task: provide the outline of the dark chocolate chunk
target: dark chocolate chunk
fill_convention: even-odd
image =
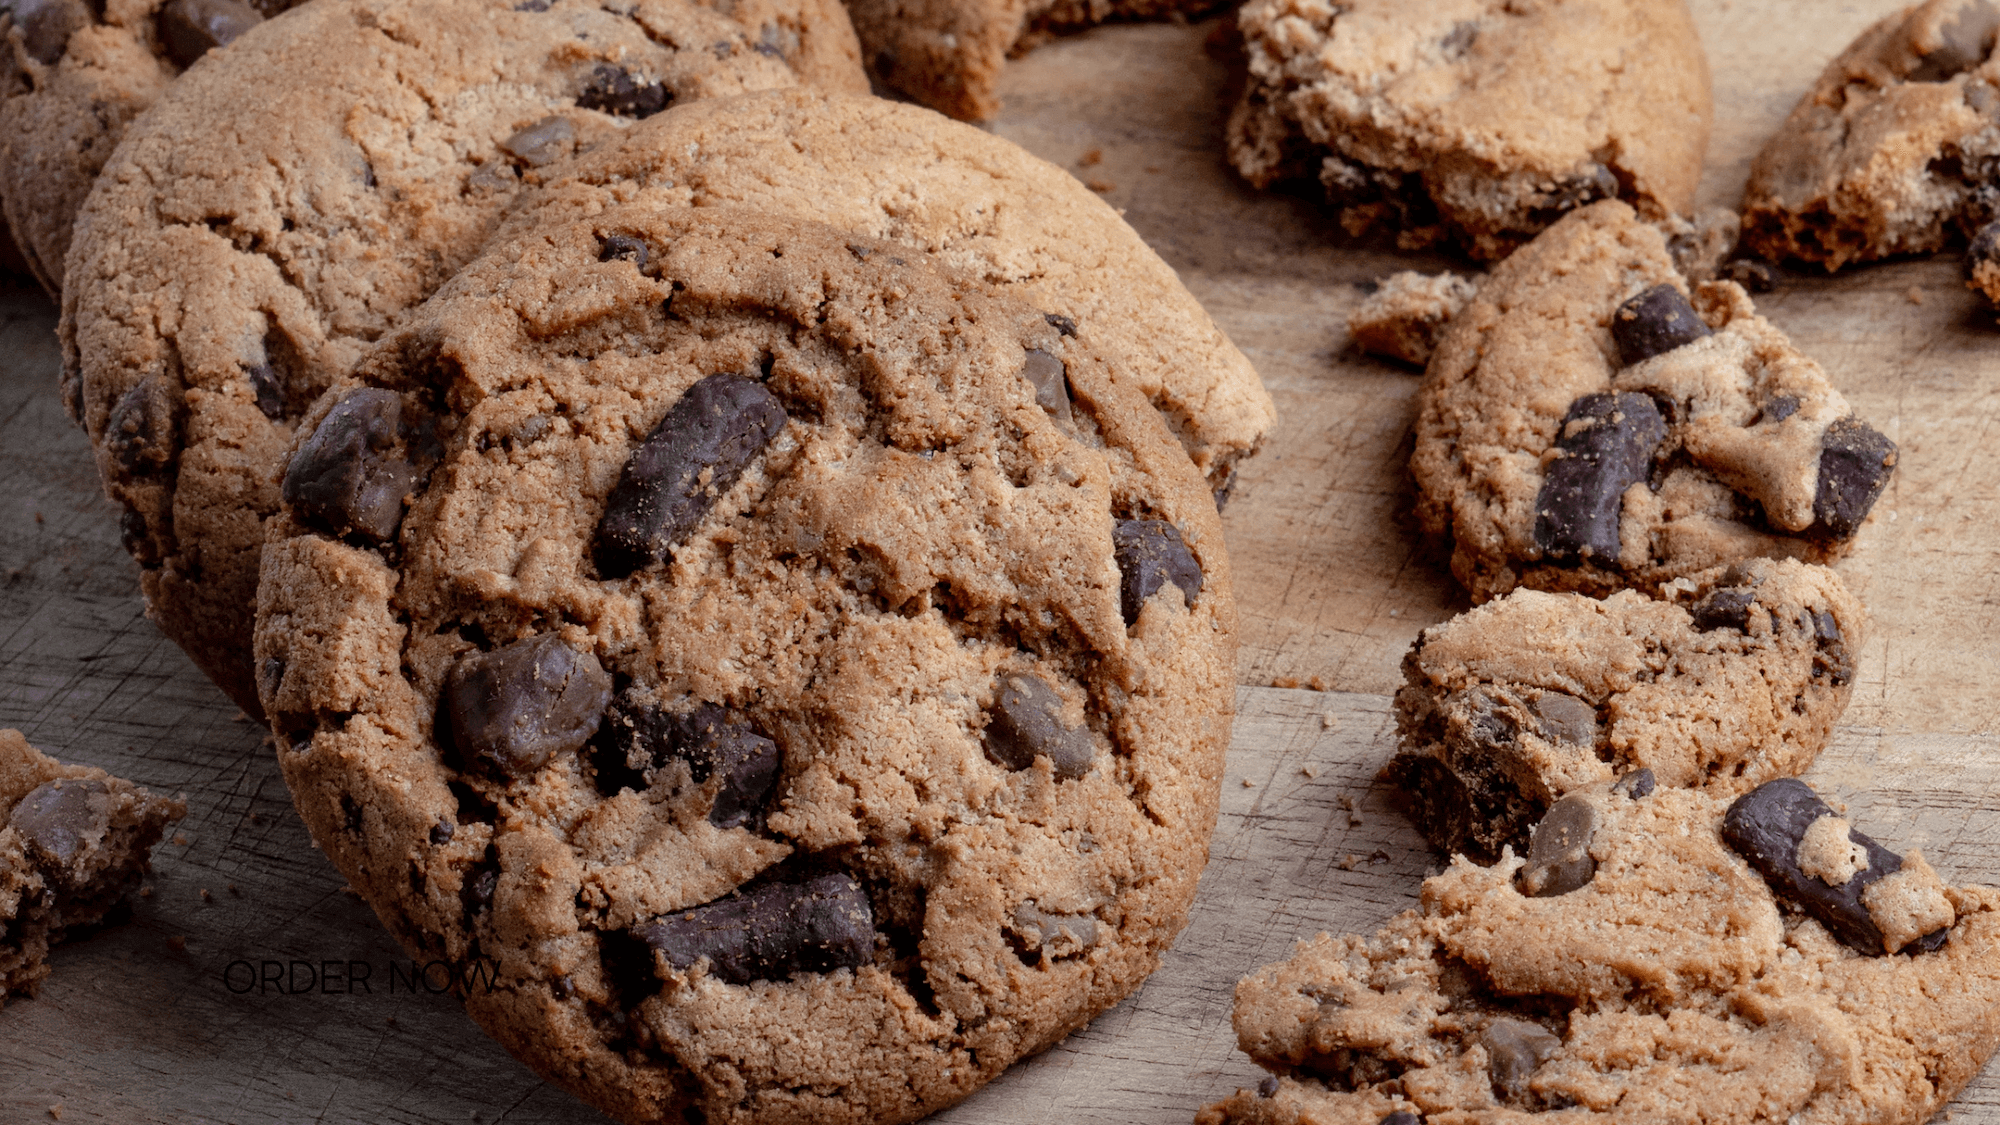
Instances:
[[[22,30],[24,47],[30,56],[44,65],[54,65],[61,58],[72,35],[92,22],[90,10],[82,0],[11,0],[15,25]]]
[[[552,997],[559,1001],[566,1000],[575,994],[576,990],[572,976],[565,974],[559,974],[550,979],[550,989]]]
[[[1540,193],[1534,201],[1531,214],[1537,223],[1551,222],[1561,215],[1584,205],[1601,199],[1618,197],[1619,185],[1615,174],[1602,165],[1592,165],[1588,171],[1561,182],[1551,191]]]
[[[1495,1094],[1504,1101],[1519,1099],[1526,1092],[1528,1083],[1539,1066],[1561,1050],[1562,1040],[1539,1024],[1503,1017],[1493,1021],[1479,1039],[1488,1051],[1488,1068]]]
[[[1180,589],[1191,608],[1204,586],[1204,575],[1177,528],[1167,520],[1116,520],[1113,529],[1114,558],[1121,572],[1121,611],[1127,624],[1135,623],[1146,601],[1170,583]]]
[[[1021,374],[1035,389],[1037,403],[1054,418],[1066,425],[1073,422],[1070,397],[1068,392],[1064,364],[1059,357],[1038,349],[1028,349]]]
[[[783,770],[783,755],[776,742],[758,732],[745,716],[715,704],[703,703],[687,714],[676,714],[646,705],[632,705],[622,700],[607,714],[605,728],[617,753],[613,763],[622,762],[630,772],[626,775],[645,784],[646,775],[673,761],[686,762],[691,780],[700,785],[719,772],[722,780],[709,814],[710,822],[722,828],[752,824],[762,814]]]
[[[575,101],[578,106],[616,115],[642,119],[661,112],[673,101],[673,94],[660,82],[642,83],[622,68],[601,64],[596,66],[589,81]]]
[[[1078,326],[1076,320],[1068,316],[1052,313],[1044,313],[1044,318],[1046,322],[1056,329],[1062,337],[1073,337],[1077,335]]]
[[[858,884],[846,874],[830,874],[800,884],[774,883],[632,928],[632,932],[672,968],[687,969],[706,957],[712,975],[731,984],[787,979],[796,974],[858,967],[869,962],[875,945],[872,907]]]
[[[1629,799],[1642,799],[1652,794],[1656,787],[1656,779],[1653,771],[1649,768],[1640,768],[1621,775],[1612,785],[1612,792],[1621,793]]]
[[[1550,560],[1565,561],[1586,558],[1606,566],[1615,566],[1621,548],[1619,528],[1625,489],[1648,478],[1654,453],[1666,436],[1667,426],[1654,402],[1646,395],[1625,391],[1586,395],[1571,405],[1556,443],[1560,456],[1547,463],[1545,480],[1537,498],[1535,542]]]
[[[282,375],[269,361],[249,366],[246,372],[252,384],[254,400],[260,411],[268,418],[275,420],[284,414],[285,399]]]
[[[1896,444],[1861,420],[1850,416],[1831,423],[1823,438],[1814,508],[1815,521],[1823,532],[1839,539],[1853,536],[1883,491],[1897,462]]]
[[[1837,886],[1801,871],[1797,851],[1813,821],[1836,814],[1808,785],[1794,778],[1781,778],[1766,783],[1735,801],[1724,815],[1721,833],[1724,841],[1750,863],[1781,898],[1815,917],[1837,940],[1860,953],[1880,956],[1884,951],[1884,938],[1861,898],[1868,886],[1901,869],[1902,858],[1858,831],[1850,829],[1847,839],[1866,850],[1867,866]]]
[[[575,141],[575,128],[568,118],[560,115],[549,115],[517,131],[501,142],[499,147],[511,156],[531,167],[545,166],[568,155]]]
[[[1061,723],[1062,700],[1053,688],[1038,676],[1019,673],[1003,673],[996,682],[997,696],[983,737],[987,757],[1007,768],[1017,770],[1029,768],[1037,756],[1048,756],[1058,778],[1079,778],[1088,773],[1097,753],[1086,726],[1068,730]]]
[[[1756,600],[1754,589],[1747,587],[1721,587],[1712,590],[1692,607],[1691,616],[1693,627],[1700,632],[1707,632],[1722,628],[1744,631],[1748,629],[1750,611]]]
[[[157,471],[172,460],[179,412],[174,397],[158,376],[147,376],[121,396],[108,417],[104,440],[117,463],[128,472],[143,473]]]
[[[210,50],[228,45],[265,18],[254,8],[240,0],[170,0],[159,11],[156,22],[161,43],[169,59],[182,69],[191,66]]]
[[[1853,678],[1853,663],[1838,622],[1830,612],[1809,611],[1816,646],[1813,675],[1829,679],[1833,686],[1844,686]]]
[[[462,884],[460,894],[461,904],[465,917],[469,919],[490,907],[496,893],[499,874],[497,854],[490,845],[485,857],[468,872]]]
[[[282,495],[292,514],[306,524],[337,535],[358,534],[380,544],[393,540],[403,517],[405,497],[417,487],[424,470],[410,456],[411,437],[400,396],[382,388],[360,388],[343,395],[293,456],[282,481]]]
[[[592,652],[579,652],[553,633],[542,633],[488,652],[473,652],[459,659],[447,676],[442,698],[454,744],[466,762],[482,761],[513,777],[526,777],[542,767],[554,755],[578,750],[594,733],[611,698],[611,679]]]
[[[639,237],[623,234],[610,234],[601,239],[600,261],[619,259],[630,261],[643,274],[649,262],[650,248],[647,242]]]
[[[1685,295],[1672,284],[1660,284],[1620,304],[1611,317],[1611,331],[1622,365],[1630,366],[1712,334],[1710,329],[1692,307]]]
[[[1572,892],[1588,884],[1594,876],[1597,863],[1588,851],[1601,819],[1597,806],[1582,794],[1572,794],[1555,801],[1533,832],[1527,862],[1518,877],[1521,892],[1528,897],[1554,897]]]
[[[1257,1092],[1259,1097],[1267,1099],[1275,1097],[1280,1088],[1280,1081],[1274,1074],[1262,1079],[1258,1085]]]
[[[1595,747],[1598,727],[1596,708],[1588,702],[1563,692],[1545,691],[1530,705],[1538,720],[1542,735],[1550,741],[1586,747]]]
[[[761,383],[730,373],[702,378],[680,398],[626,464],[596,530],[595,556],[600,572],[611,578],[622,577],[657,560],[662,561],[696,528],[720,495],[736,483],[749,463],[787,422],[785,409]]]
[[[101,840],[109,827],[108,788],[101,780],[60,778],[39,785],[16,804],[7,822],[20,836],[39,865],[67,869],[88,846]]]
[[[1421,1125],[1421,1119],[1409,1111],[1399,1110],[1390,1113],[1381,1118],[1377,1125]]]
[[[441,846],[447,844],[455,837],[456,825],[455,821],[441,817],[432,827],[429,832],[429,839],[432,844]]]
[[[1795,414],[1799,406],[1799,400],[1793,396],[1786,395],[1774,397],[1760,409],[1758,423],[1776,423],[1781,422]]]
[[[1940,45],[1924,57],[1909,74],[1907,81],[1932,83],[1942,82],[1982,64],[1991,52],[2000,29],[2000,9],[1983,0],[1960,6],[1955,17],[1938,28]]]

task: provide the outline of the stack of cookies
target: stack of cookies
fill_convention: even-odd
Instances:
[[[76,0],[14,8],[19,138],[105,99],[101,58],[130,55],[131,113],[104,117],[60,178],[16,159],[3,190],[32,264],[62,302],[63,394],[93,444],[154,618],[239,705],[273,725],[281,767],[314,840],[414,957],[494,961],[506,986],[464,999],[480,1026],[548,1079],[622,1120],[902,1121],[942,1108],[1079,1027],[1144,980],[1182,926],[1206,855],[1233,706],[1234,607],[1217,506],[1274,415],[1251,366],[1114,210],[1055,167],[929,110],[869,98],[853,30],[831,0],[749,0],[720,11],[682,0],[315,0],[284,11],[184,0],[97,16]]]

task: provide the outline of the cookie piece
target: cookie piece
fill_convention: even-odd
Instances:
[[[1499,260],[1565,213],[1597,199],[1622,198],[1651,220],[1690,212],[1712,121],[1708,69],[1692,20],[1682,0],[1555,0],[1527,5],[1504,0],[1463,0],[1418,4],[1397,0],[1345,0],[1338,4],[1251,0],[1238,13],[1250,69],[1248,85],[1228,124],[1228,153],[1237,170],[1257,188],[1282,180],[1318,180],[1347,232],[1357,236],[1380,222],[1398,230],[1398,244],[1408,250],[1448,241],[1478,260]]]
[[[684,0],[566,0],[522,5],[499,0],[335,0],[259,25],[177,82],[129,133],[79,217],[60,329],[69,407],[92,436],[107,493],[125,507],[124,541],[138,561],[152,619],[246,710],[257,706],[248,657],[262,523],[278,506],[280,460],[302,409],[483,246],[505,204],[561,156],[611,138],[663,105],[815,80],[861,88],[849,26],[832,0],[740,0],[731,18]]]
[[[849,0],[848,5],[871,77],[929,107],[966,122],[993,118],[1001,109],[996,87],[1005,59],[1022,54],[1047,37],[1109,22],[1184,19],[1224,7],[1223,0]]]
[[[625,1121],[907,1121],[960,1099],[1019,1058],[1054,1043],[1138,985],[1184,922],[1213,824],[1233,696],[1233,611],[1219,519],[1206,488],[1158,416],[1101,355],[1022,303],[885,242],[748,210],[633,205],[495,243],[305,417],[299,454],[357,396],[393,393],[399,424],[439,433],[443,455],[412,486],[394,538],[382,543],[319,531],[294,507],[275,524],[260,588],[256,659],[287,782],[316,841],[399,938],[426,957],[496,957],[506,988],[465,1000],[485,1030],[551,1080]],[[1170,564],[1127,625],[1123,520],[1160,522],[1145,537]],[[1032,378],[1038,353],[1063,368],[1067,410],[1051,410]],[[631,511],[661,515],[632,535]]]
[[[1813,763],[1850,698],[1865,620],[1863,610],[1832,571],[1796,561],[1759,559],[1707,571],[1668,585],[1657,599],[1629,590],[1603,599],[1520,590],[1422,632],[1403,662],[1406,683],[1395,696],[1401,748],[1384,769],[1421,831],[1440,849],[1490,864],[1506,845],[1524,853],[1530,828],[1567,792],[1645,770],[1656,785],[1741,792],[1776,777],[1799,774]]]
[[[1426,365],[1447,322],[1471,299],[1477,288],[1472,281],[1449,272],[1432,275],[1403,270],[1384,279],[1348,317],[1347,328],[1357,348],[1419,367]]]
[[[0,730],[0,1007],[12,992],[32,996],[49,971],[48,950],[67,935],[100,925],[140,881],[152,850],[168,826],[186,813],[184,802],[154,796],[97,768],[64,764],[35,750],[17,730]]]
[[[1932,0],[1876,22],[1832,61],[1753,162],[1743,206],[1744,243],[1771,260],[1799,259],[1832,269],[1900,254],[1933,252],[1967,239],[2000,215],[2000,194],[1993,185],[2000,170],[2000,131],[1992,126],[2000,107],[2000,64],[1995,61],[1996,36],[2000,36],[2000,7],[1989,0]]]
[[[1205,1109],[1198,1122],[1386,1122],[1393,1118],[1494,1124],[1539,1119],[1570,1121],[1837,1122],[1866,1120],[1918,1125],[1943,1108],[2000,1044],[2000,893],[1985,887],[1946,888],[1913,853],[1902,861],[1877,844],[1870,855],[1891,870],[1874,887],[1910,872],[1908,893],[1880,898],[1887,926],[1932,926],[1928,947],[1851,949],[1812,916],[1796,912],[1728,842],[1727,819],[1736,815],[1728,797],[1665,787],[1639,799],[1599,789],[1565,799],[1589,803],[1591,877],[1561,893],[1527,894],[1521,881],[1533,862],[1514,855],[1489,868],[1460,859],[1423,885],[1422,907],[1394,918],[1375,937],[1320,935],[1238,985],[1235,1024],[1243,1051],[1282,1077]]]
[[[1690,303],[1660,232],[1619,201],[1605,201],[1568,216],[1493,271],[1472,302],[1453,319],[1421,387],[1411,468],[1419,489],[1418,514],[1428,533],[1453,537],[1452,571],[1479,602],[1521,586],[1602,594],[1625,587],[1648,589],[1719,564],[1762,556],[1825,562],[1843,554],[1895,470],[1896,445],[1858,417],[1820,368],[1758,314],[1740,286],[1721,280],[1697,286]]]
[[[787,89],[687,106],[664,113],[553,175],[543,190],[522,201],[509,231],[563,216],[583,217],[615,202],[670,206],[743,206],[817,221],[870,238],[890,241],[1011,292],[1045,312],[1066,338],[1126,360],[1112,369],[1156,406],[1218,494],[1226,495],[1238,461],[1255,450],[1275,419],[1275,407],[1247,359],[1214,324],[1172,271],[1107,204],[1062,170],[1006,141],[913,106],[872,98]]]

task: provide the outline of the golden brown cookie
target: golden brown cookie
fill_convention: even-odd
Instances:
[[[1575,207],[1606,197],[1626,200],[1651,221],[1691,211],[1712,115],[1707,64],[1683,0],[1341,0],[1249,0],[1238,14],[1249,62],[1249,84],[1228,125],[1229,158],[1259,188],[1281,180],[1317,180],[1350,234],[1386,223],[1407,249],[1448,241],[1480,260],[1498,260]]]
[[[495,959],[501,986],[465,1001],[481,1026],[540,1073],[622,1120],[901,1122],[953,1103],[1024,1055],[1048,1047],[1137,986],[1184,923],[1213,824],[1233,696],[1233,612],[1219,520],[1207,489],[1157,415],[1113,370],[1130,357],[1096,351],[1026,304],[888,243],[748,210],[622,207],[496,242],[304,416],[259,587],[256,665],[287,781],[315,840],[403,942],[426,957]]]
[[[332,0],[260,25],[187,73],[129,133],[78,218],[61,325],[68,406],[93,439],[106,492],[125,507],[124,539],[140,565],[151,617],[244,708],[257,706],[247,657],[263,522],[277,507],[279,461],[300,411],[478,250],[507,203],[554,161],[613,136],[671,104],[818,79],[852,89],[863,85],[848,24],[831,0],[739,0],[731,16],[682,0],[561,0],[523,5],[494,0]]]

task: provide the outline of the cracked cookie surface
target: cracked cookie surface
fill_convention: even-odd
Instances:
[[[265,554],[255,657],[285,776],[314,838],[405,944],[430,956],[495,958],[501,987],[466,1004],[487,1031],[547,1077],[624,1121],[905,1121],[957,1101],[1020,1057],[1054,1043],[1138,985],[1184,922],[1212,829],[1233,697],[1233,612],[1219,520],[1207,489],[1153,409],[1111,373],[1123,361],[1062,333],[1042,311],[873,240],[743,209],[624,207],[497,242],[308,414],[285,481],[290,504]]]
[[[1235,1022],[1241,1048],[1275,1076],[1202,1111],[1200,1125],[1405,1125],[1417,1121],[1480,1125],[1528,1121],[1833,1123],[1860,1120],[1916,1125],[1943,1108],[2000,1044],[2000,893],[1985,887],[1946,887],[1916,852],[1901,857],[1847,825],[1797,781],[1787,778],[1736,799],[1662,787],[1641,798],[1598,788],[1567,798],[1576,875],[1553,887],[1532,881],[1536,858],[1511,855],[1489,868],[1460,859],[1424,884],[1421,908],[1398,916],[1373,937],[1320,935],[1238,985]],[[1787,872],[1814,865],[1818,836],[1837,835],[1860,855],[1859,871],[1803,874],[1822,897],[1867,880],[1853,897],[1870,925],[1925,931],[1924,945],[1895,951],[1841,937],[1815,914],[1796,913],[1784,880],[1752,864],[1760,843],[1775,845]],[[1785,809],[1753,840],[1734,826],[1760,805]],[[1895,881],[1898,893],[1870,893]]]
[[[1707,66],[1691,17],[1681,0],[1441,0],[1420,5],[1394,0],[1251,0],[1238,13],[1250,67],[1250,81],[1228,124],[1229,157],[1255,187],[1293,179],[1317,180],[1351,235],[1386,223],[1406,249],[1449,241],[1480,260],[1498,260],[1571,209],[1605,197],[1624,199],[1652,221],[1690,212],[1713,117]]]
[[[515,208],[506,230],[564,215],[587,215],[611,203],[675,206],[741,206],[820,222],[867,237],[895,242],[1016,295],[1050,315],[1062,333],[1092,348],[1129,358],[1112,370],[1156,406],[1214,490],[1226,496],[1237,462],[1255,450],[1275,419],[1275,407],[1250,363],[1213,322],[1172,271],[1114,211],[1073,177],[1005,140],[910,105],[800,89],[705,102],[666,112],[570,164]]]
[[[1711,570],[1669,585],[1658,599],[1627,590],[1603,599],[1522,589],[1424,631],[1404,660],[1405,684],[1395,696],[1401,748],[1385,769],[1421,830],[1440,849],[1490,863],[1505,845],[1525,853],[1529,830],[1563,794],[1645,769],[1654,784],[1734,793],[1808,769],[1823,748],[1851,695],[1863,638],[1864,612],[1833,571],[1796,561],[1760,559]]]
[[[850,89],[863,83],[845,16],[823,0],[737,2],[734,18],[682,0],[648,0],[629,6],[581,0],[515,5],[484,0],[336,0],[260,24],[178,80],[127,137],[78,217],[60,328],[67,407],[91,435],[107,494],[125,507],[124,541],[138,562],[151,616],[238,704],[255,713],[256,693],[247,662],[262,523],[277,507],[279,461],[300,411],[479,249],[508,201],[552,162],[612,136],[669,104],[815,80]]]
[[[1479,602],[1521,586],[1602,594],[1628,587],[1648,590],[1709,567],[1757,557],[1792,557],[1822,563],[1844,554],[1895,470],[1897,446],[1856,415],[1822,368],[1756,312],[1747,294],[1733,282],[1706,282],[1687,294],[1660,232],[1619,201],[1604,201],[1571,214],[1496,268],[1447,328],[1421,387],[1411,468],[1419,490],[1418,514],[1427,532],[1453,536],[1452,572]]]

